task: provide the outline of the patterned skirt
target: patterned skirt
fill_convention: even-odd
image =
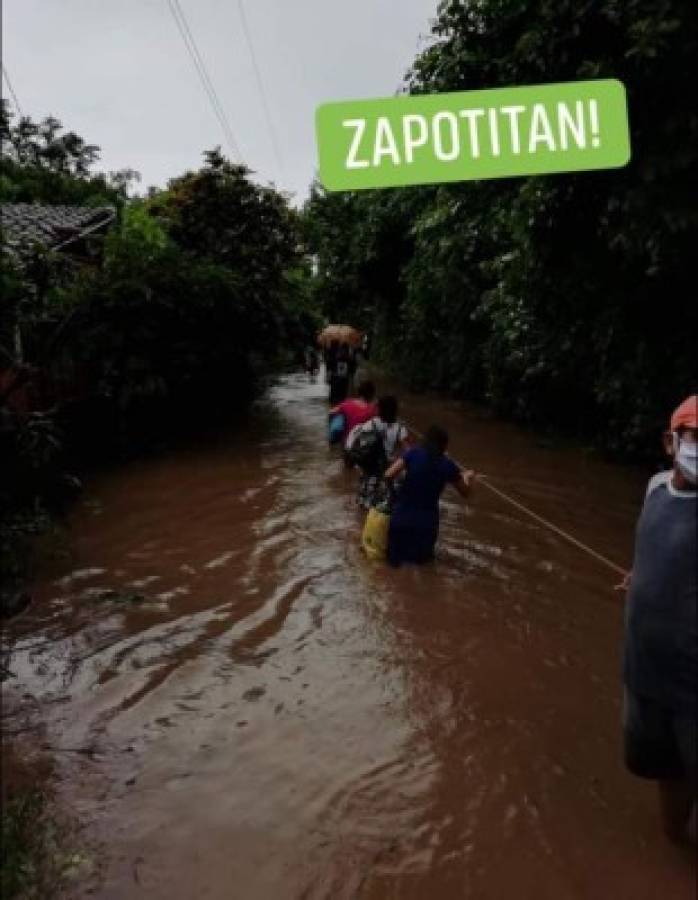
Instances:
[[[386,506],[390,508],[393,498],[393,489],[391,484],[380,475],[368,475],[362,473],[359,480],[357,503],[361,509],[367,510],[373,507],[381,507]]]

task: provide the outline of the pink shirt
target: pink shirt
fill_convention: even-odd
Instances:
[[[344,437],[348,435],[355,426],[366,422],[377,415],[377,405],[373,403],[367,404],[364,401],[353,398],[346,400],[339,404],[338,409],[345,418]]]

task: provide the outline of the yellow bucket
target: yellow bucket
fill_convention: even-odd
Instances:
[[[371,508],[368,512],[362,534],[362,547],[369,559],[380,560],[385,560],[387,556],[388,535],[390,516],[376,508]]]

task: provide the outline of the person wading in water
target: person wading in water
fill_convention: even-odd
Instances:
[[[344,427],[342,439],[345,455],[345,461],[348,466],[352,465],[347,454],[346,441],[348,436],[356,426],[363,424],[377,415],[379,409],[374,401],[376,391],[374,383],[370,380],[364,380],[358,385],[357,397],[344,400],[330,410],[329,415],[332,416],[338,414],[344,416]]]
[[[398,399],[389,395],[380,398],[378,404],[378,415],[353,429],[348,435],[345,447],[348,464],[357,464],[361,470],[358,487],[357,502],[360,508],[367,510],[374,506],[389,504],[392,498],[391,484],[384,478],[385,469],[407,446],[408,432],[405,426],[398,421]]]
[[[668,837],[675,843],[696,842],[698,695],[697,558],[698,394],[684,401],[671,416],[670,429],[664,436],[665,450],[673,461],[673,469],[654,476],[649,484],[637,527],[633,570],[620,588],[628,589],[624,657],[625,700],[624,705],[625,762],[632,774],[658,782],[664,828]]]
[[[334,406],[345,400],[348,394],[350,378],[350,349],[348,344],[342,344],[338,349],[333,368],[330,372],[329,385],[330,385],[329,398],[330,405]]]
[[[339,350],[339,342],[336,340],[332,340],[329,346],[325,347],[323,355],[325,370],[325,380],[328,385],[330,384],[331,375],[334,371],[335,366]]]
[[[404,562],[423,563],[433,560],[439,525],[439,498],[445,486],[450,483],[463,497],[468,497],[474,474],[472,470],[462,471],[446,454],[448,435],[444,429],[434,425],[429,428],[422,445],[410,448],[388,468],[385,474],[386,480],[392,480],[405,473],[405,477],[393,506],[388,535],[388,560],[391,565],[397,566]]]

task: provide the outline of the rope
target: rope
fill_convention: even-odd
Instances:
[[[491,491],[510,504],[528,515],[533,519],[565,539],[572,544],[604,564],[618,574],[625,576],[627,571],[618,565],[548,520],[542,517],[524,505],[520,503],[489,483],[487,476],[480,475],[479,480]]]
[[[621,576],[626,576],[627,571],[609,559],[550,521],[539,515],[523,504],[513,498],[490,483],[488,476],[478,473],[477,480],[500,498],[567,541],[605,565]],[[413,427],[410,423],[405,422],[409,429],[419,438],[424,438],[423,434]],[[466,468],[458,459],[453,459],[461,468]]]

